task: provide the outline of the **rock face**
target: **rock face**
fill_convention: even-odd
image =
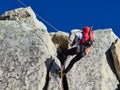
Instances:
[[[105,30],[100,30],[94,31],[95,35],[95,41],[93,45],[90,49],[90,53],[82,59],[76,63],[67,75],[67,79],[69,88],[69,90],[119,90],[117,84],[118,86],[119,82],[117,78],[115,73],[115,69],[113,65],[113,59],[111,57],[109,48],[111,47],[112,43],[114,43],[117,38],[113,32],[112,33],[112,29],[103,29]],[[67,64],[67,66],[70,61],[74,56],[70,56],[72,57],[68,57]],[[57,90],[55,89],[51,89],[54,88],[53,83],[48,90]],[[57,83],[57,80],[51,80],[55,83]],[[72,31],[73,33],[74,34],[76,32]],[[73,37],[75,35],[70,35]],[[72,39],[74,38],[70,38]],[[53,77],[52,75],[51,77]]]
[[[57,58],[57,54],[59,50],[59,46],[60,46],[65,50],[66,50],[68,42],[67,41],[69,35],[67,33],[61,32],[53,33],[49,34],[45,25],[41,22],[37,20],[35,15],[33,11],[30,7],[26,8],[21,8],[10,11],[5,12],[0,18],[0,90],[61,90],[60,83],[60,79],[56,73],[55,71],[59,68],[60,64],[59,60]],[[76,63],[67,75],[67,79],[69,90],[118,90],[120,89],[116,86],[119,84],[118,78],[117,80],[115,69],[113,64],[113,60],[111,57],[110,50],[112,43],[114,43],[117,38],[112,31],[112,29],[105,29],[101,30],[98,30],[94,31],[95,35],[95,41],[93,45],[90,49],[90,53],[86,56]],[[69,56],[66,63],[66,67],[68,65],[70,61],[74,56]],[[75,32],[76,31],[72,31],[71,39],[72,41],[74,36]]]
[[[44,88],[46,81],[46,77],[49,66],[53,59],[53,58],[56,54],[56,49],[53,44],[45,26],[45,25],[40,22],[37,21],[35,17],[34,13],[30,7],[26,8],[24,8],[16,9],[12,11],[9,11],[2,15],[2,18],[8,16],[10,16],[9,20],[0,20],[0,90],[41,90]],[[12,16],[17,15],[14,17]]]
[[[113,56],[115,68],[118,76],[120,81],[120,39],[118,39],[115,44],[111,47],[111,51]]]
[[[110,57],[109,59],[109,53],[108,49],[112,46],[111,45],[116,39],[117,38],[113,33],[111,29],[104,29],[106,30],[102,30],[94,31],[95,37],[95,41],[93,45],[90,49],[90,53],[85,57],[75,64],[71,71],[68,74],[68,82],[70,89],[71,90],[78,90],[76,89],[83,90],[115,90],[117,87],[118,81],[115,75],[112,70],[112,65],[110,64],[112,61]],[[77,84],[72,84],[75,83]]]

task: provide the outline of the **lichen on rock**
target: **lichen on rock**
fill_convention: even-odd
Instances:
[[[60,79],[58,75],[57,75],[55,71],[60,68],[60,63],[57,57],[58,54],[63,52],[67,50],[69,42],[68,43],[69,35],[69,34],[64,32],[60,32],[48,33],[47,28],[44,24],[36,19],[36,15],[30,7],[26,7],[28,8],[21,8],[5,12],[0,18],[0,90],[60,90]],[[69,90],[115,90],[120,89],[116,86],[119,85],[119,81],[116,75],[110,52],[109,51],[112,45],[118,37],[113,33],[112,29],[100,29],[94,31],[95,39],[95,41],[93,45],[90,49],[90,53],[83,58],[77,62],[75,64],[67,75],[67,78]],[[71,60],[74,56],[69,56],[67,59],[66,66],[68,65]],[[73,40],[76,31],[73,30],[70,39]],[[61,52],[60,48],[64,49]]]
[[[10,18],[7,20],[0,20],[0,90],[42,90],[45,85],[46,81],[46,76],[48,72],[47,69],[49,66],[49,64],[44,63],[47,61],[51,63],[56,55],[56,49],[54,45],[51,40],[50,36],[45,25],[42,23],[38,22],[38,21],[35,17],[35,15],[31,8],[27,7],[29,8],[21,8],[6,12],[2,17],[9,15],[10,15]],[[13,16],[17,13],[17,14],[18,19],[16,20]],[[28,15],[29,13],[30,15],[31,16],[26,16],[26,11]]]

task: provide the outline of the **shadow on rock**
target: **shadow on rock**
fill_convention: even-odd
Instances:
[[[55,63],[53,58],[51,57],[47,59],[45,63],[47,70],[46,78],[46,82],[44,87],[43,90],[48,90],[49,80],[50,80],[49,75],[50,72],[55,73],[55,71],[58,67],[59,66]],[[54,68],[53,69],[53,67],[54,67]]]
[[[112,55],[111,48],[114,44],[113,42],[111,46],[108,50],[107,50],[105,54],[106,54],[107,61],[112,71],[116,76],[116,77],[119,82],[120,83],[120,81],[117,74],[115,67],[114,60]],[[118,84],[118,86],[117,84],[118,88],[114,90],[120,90],[120,84]]]

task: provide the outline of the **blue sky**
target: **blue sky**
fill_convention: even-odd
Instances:
[[[114,33],[119,37],[120,37],[120,1],[118,0],[20,0],[23,2],[28,6],[32,6],[30,7],[38,14],[50,23],[59,30],[67,32],[70,32],[70,30],[75,28],[80,29],[82,29],[83,26],[93,26],[93,29],[99,29],[112,28]],[[0,3],[0,14],[4,13],[6,11],[21,7],[25,7],[19,3],[18,2],[17,0],[1,0]],[[56,32],[44,22],[43,23],[47,26],[48,30],[48,31],[52,31]],[[41,21],[40,18],[39,20]]]

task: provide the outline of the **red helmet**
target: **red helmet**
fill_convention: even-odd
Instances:
[[[91,28],[87,26],[83,28],[83,32],[86,33],[90,33],[88,32],[92,29]]]

